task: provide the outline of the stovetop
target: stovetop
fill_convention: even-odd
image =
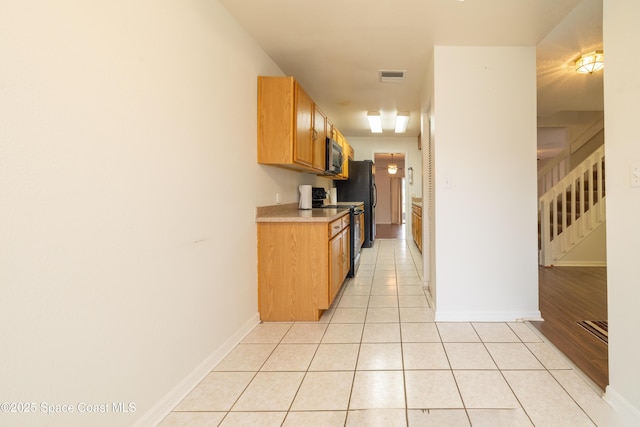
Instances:
[[[323,205],[325,204],[321,205],[311,206],[314,208],[318,208],[339,209],[348,209],[352,211],[353,212],[358,213],[364,209],[358,209],[358,205],[345,204],[335,205]]]

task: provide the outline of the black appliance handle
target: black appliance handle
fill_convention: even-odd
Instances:
[[[373,185],[373,207],[376,207],[377,205],[377,187],[375,183]]]

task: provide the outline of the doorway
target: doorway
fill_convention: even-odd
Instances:
[[[389,153],[375,153],[374,158],[376,178],[376,185],[378,193],[376,211],[376,238],[389,238],[404,239],[406,235],[406,222],[407,218],[406,207],[405,172],[405,153],[387,152]]]

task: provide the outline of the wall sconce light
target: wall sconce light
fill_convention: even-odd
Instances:
[[[405,133],[407,129],[409,119],[410,115],[409,112],[398,112],[396,116],[395,129],[395,133]]]
[[[576,71],[582,74],[590,74],[596,71],[601,70],[604,66],[604,56],[603,52],[595,51],[590,53],[582,55],[575,63]]]
[[[379,112],[368,112],[367,116],[369,123],[370,128],[372,133],[382,133],[382,126],[381,117]]]

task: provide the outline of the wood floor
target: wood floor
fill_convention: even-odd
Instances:
[[[604,390],[608,383],[608,346],[578,326],[575,322],[583,320],[607,320],[607,300],[606,267],[555,267],[547,268],[541,267],[539,271],[539,297],[540,309],[544,322],[531,322],[536,328],[590,378],[593,382]]]
[[[406,229],[405,224],[376,224],[376,233],[375,237],[382,239],[405,239],[406,235]]]

